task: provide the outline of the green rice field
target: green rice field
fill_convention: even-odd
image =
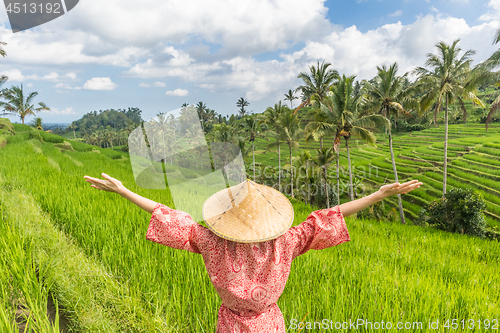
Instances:
[[[129,189],[152,200],[173,206],[169,190],[146,190],[135,185],[129,157],[126,153],[93,147],[80,142],[60,139],[53,135],[41,134],[20,125],[15,125],[16,135],[8,137],[6,145],[0,149],[0,251],[5,254],[0,260],[0,332],[18,332],[23,320],[36,332],[57,332],[61,328],[43,312],[49,298],[54,297],[58,315],[67,319],[67,332],[215,332],[220,299],[212,286],[200,255],[173,249],[145,240],[145,236],[151,215],[119,196],[91,188],[82,176],[98,177],[102,172],[120,180]],[[278,302],[289,332],[336,332],[331,328],[294,329],[293,322],[345,322],[361,320],[373,322],[422,324],[422,328],[408,331],[450,332],[445,323],[454,319],[469,327],[474,322],[474,328],[461,331],[489,331],[484,326],[500,328],[500,242],[444,232],[412,225],[357,219],[353,216],[346,219],[351,241],[322,251],[312,251],[295,259],[285,291]],[[500,125],[491,123],[487,135],[481,124],[449,125],[454,138],[450,141],[448,179],[448,187],[471,187],[483,193],[487,204],[487,221],[490,228],[500,225],[499,179]],[[416,178],[424,183],[420,188],[403,196],[407,218],[415,218],[423,205],[442,195],[442,142],[444,127],[395,136],[394,141],[396,160],[403,181]],[[353,166],[372,167],[363,180],[369,193],[381,186],[384,180],[394,181],[387,140],[380,133],[375,147],[353,142],[350,146]],[[277,153],[265,149],[266,141],[258,139],[256,160],[260,163],[278,166]],[[305,220],[314,208],[292,199],[295,212],[294,226]],[[342,331],[376,332],[381,330],[362,326]],[[348,160],[342,148],[340,164],[346,168]],[[282,163],[286,163],[288,149],[282,146]],[[21,303],[26,316],[15,319]],[[387,204],[397,207],[397,198],[387,198]],[[439,328],[430,330],[428,324],[439,320]],[[312,142],[303,149],[319,147],[318,143]],[[334,175],[333,165],[329,172]]]

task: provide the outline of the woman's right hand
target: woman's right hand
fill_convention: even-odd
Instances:
[[[120,194],[124,192],[125,188],[119,180],[115,179],[104,173],[100,174],[106,179],[104,180],[95,178],[87,176],[84,176],[87,182],[92,183],[91,187],[110,192],[112,192]]]

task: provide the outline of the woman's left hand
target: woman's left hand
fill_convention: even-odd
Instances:
[[[402,184],[398,183],[388,184],[380,187],[379,191],[382,196],[384,197],[388,197],[394,195],[407,193],[419,187],[424,183],[417,181],[419,180],[412,180]]]
[[[112,192],[120,194],[124,192],[125,188],[119,180],[115,179],[104,173],[102,173],[102,176],[107,179],[104,180],[91,177],[87,176],[84,176],[84,177],[88,183],[89,182],[92,184],[91,187],[110,192]]]

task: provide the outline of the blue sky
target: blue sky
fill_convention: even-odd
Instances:
[[[431,1],[419,0],[394,1],[382,0],[362,0],[358,1],[326,1],[325,4],[329,9],[327,17],[331,22],[347,27],[354,25],[363,32],[376,28],[388,23],[396,23],[399,21],[406,25],[413,23],[419,15],[435,14],[437,9],[441,13],[454,17],[465,19],[470,25],[481,23],[478,19],[485,11],[488,1],[463,1],[435,0]]]
[[[475,49],[475,62],[485,60],[498,46],[492,45],[493,35],[500,26],[500,0],[475,1],[471,0],[405,0],[401,1],[377,0],[342,1],[254,0],[250,2],[213,0],[209,2],[200,0],[151,0],[145,7],[138,7],[135,0],[86,0],[79,3],[73,10],[51,22],[23,32],[12,34],[4,7],[0,11],[0,40],[6,42],[7,57],[0,60],[0,73],[10,77],[4,87],[23,84],[26,91],[36,91],[40,93],[35,101],[44,101],[52,111],[39,113],[45,123],[68,123],[91,111],[112,108],[138,107],[143,110],[143,119],[148,120],[160,112],[169,112],[184,103],[194,104],[201,101],[224,116],[237,112],[236,101],[243,96],[250,102],[249,110],[259,112],[283,99],[285,93],[301,84],[297,75],[316,62],[325,60],[342,73],[369,80],[376,72],[376,66],[398,62],[401,74],[425,63],[425,54],[435,51],[434,45],[441,41],[448,43],[459,37],[462,49]],[[9,116],[15,122],[20,118]]]

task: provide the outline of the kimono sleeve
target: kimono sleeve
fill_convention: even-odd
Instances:
[[[310,214],[306,220],[299,225],[290,229],[288,232],[293,248],[293,258],[301,255],[312,249],[319,250],[331,247],[350,241],[350,239],[344,217],[338,205],[332,208],[315,211]]]
[[[146,235],[146,239],[175,249],[181,249],[196,253],[200,253],[197,242],[198,238],[197,235],[203,227],[192,219],[188,213],[170,208],[162,204],[157,203],[153,211],[149,226]]]

